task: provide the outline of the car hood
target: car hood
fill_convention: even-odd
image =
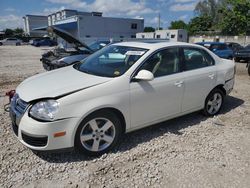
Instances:
[[[22,82],[17,88],[16,92],[17,92],[22,100],[28,102],[39,99],[46,98],[54,98],[66,95],[85,89],[98,85],[102,84],[111,80],[113,78],[101,77],[92,75],[81,72],[73,68],[73,65],[68,67],[62,68],[57,70],[39,74],[31,77]]]
[[[56,61],[61,62],[63,62],[68,65],[69,65],[73,64],[82,60],[88,56],[88,54],[80,54],[76,55],[72,55],[64,57]],[[56,62],[54,61],[52,61],[51,64],[56,64]]]
[[[75,48],[83,47],[87,49],[92,52],[94,51],[90,48],[84,43],[77,39],[69,33],[64,30],[57,28],[59,27],[53,26],[49,26],[48,28],[47,26],[47,31],[50,32],[54,33],[55,34],[60,37],[66,41],[71,44],[74,44]]]

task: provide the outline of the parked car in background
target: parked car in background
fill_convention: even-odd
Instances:
[[[22,42],[22,41],[16,38],[7,38],[3,40],[0,40],[0,46],[3,45],[13,45],[20,46]]]
[[[250,60],[250,44],[241,49],[236,52],[235,53],[235,57],[234,57],[236,62],[244,61],[245,62],[249,62]]]
[[[93,43],[88,47],[92,50],[90,50],[84,47],[79,48],[77,51],[73,50],[69,50],[67,51],[63,49],[61,49],[59,59],[54,60],[50,62],[43,63],[43,65],[44,69],[49,71],[52,70],[63,67],[72,65],[82,60],[91,54],[98,50],[99,50],[111,42],[108,41],[97,41]],[[45,54],[43,54],[43,58],[42,61],[45,60],[46,57],[45,57],[47,53]],[[60,58],[61,55],[62,57],[64,52],[65,57]],[[56,51],[58,52],[58,48]],[[69,54],[70,52],[70,56]]]
[[[49,30],[67,42],[72,45],[73,48],[69,50],[67,49],[61,48],[59,47],[42,54],[42,58],[40,60],[42,63],[45,70],[52,70],[63,67],[71,65],[82,60],[94,52],[100,49],[110,43],[110,41],[108,40],[103,40],[94,42],[91,44],[89,46],[72,36],[71,34],[65,31],[58,28],[51,26],[53,27],[49,27]]]
[[[58,43],[54,40],[47,38],[43,39],[38,40],[40,39],[38,39],[34,40],[32,44],[32,45],[37,47],[44,46],[56,46],[57,44]]]
[[[102,49],[92,54],[79,63],[51,72],[42,73],[29,78],[21,83],[16,89],[16,93],[11,101],[10,114],[14,133],[21,143],[34,150],[42,151],[55,150],[65,148],[75,148],[87,155],[100,155],[112,149],[121,138],[123,133],[129,132],[160,122],[202,109],[205,115],[212,116],[219,113],[224,101],[224,97],[232,91],[234,85],[235,65],[233,61],[220,58],[204,47],[192,44],[167,42],[162,43],[124,42],[109,45]]]
[[[226,43],[230,49],[232,49],[234,53],[239,50],[245,47],[242,46],[238,43],[234,42],[226,42]]]
[[[41,38],[37,38],[29,40],[29,44],[32,45],[33,45],[37,42],[41,40]]]
[[[233,59],[234,55],[234,53],[232,49],[230,49],[226,43],[218,42],[198,42],[200,43],[195,43],[202,46],[203,46],[207,48],[213,52],[217,55],[222,58],[229,59]]]

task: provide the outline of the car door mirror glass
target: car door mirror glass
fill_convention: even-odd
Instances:
[[[150,81],[154,79],[154,77],[153,73],[147,70],[142,70],[138,72],[138,74],[133,78],[136,80]]]

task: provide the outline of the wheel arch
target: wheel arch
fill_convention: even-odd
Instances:
[[[226,91],[223,84],[220,84],[218,85],[210,91],[210,93],[215,89],[219,89],[224,93],[222,94],[226,95]]]
[[[125,133],[126,131],[126,123],[125,118],[122,112],[119,110],[113,107],[105,107],[94,111],[84,118],[84,119],[90,115],[97,112],[102,111],[109,111],[115,114],[120,120],[122,124],[122,132]]]
[[[120,120],[121,120],[122,126],[122,133],[125,133],[126,131],[126,122],[124,114],[119,110],[117,108],[111,107],[101,107],[103,108],[95,109],[93,110],[88,113],[89,114],[84,115],[75,128],[74,133],[74,137],[73,135],[72,140],[73,144],[75,141],[76,132],[81,123],[88,117],[95,113],[102,111],[109,111],[117,115]]]
[[[207,95],[204,102],[203,106],[205,106],[205,105],[207,98],[210,94],[212,92],[216,89],[218,89],[222,91],[225,97],[226,95],[226,91],[223,84],[220,84],[218,85],[211,90]]]

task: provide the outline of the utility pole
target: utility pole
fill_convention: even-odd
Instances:
[[[160,26],[161,20],[160,21],[161,17],[160,19],[160,12],[158,15],[158,30],[160,30]]]
[[[250,10],[248,10],[247,17],[247,26],[245,36],[245,44],[244,45],[248,44],[247,43],[248,36],[247,35],[249,30],[248,29],[250,25],[248,24],[250,24],[249,19],[250,21]]]

